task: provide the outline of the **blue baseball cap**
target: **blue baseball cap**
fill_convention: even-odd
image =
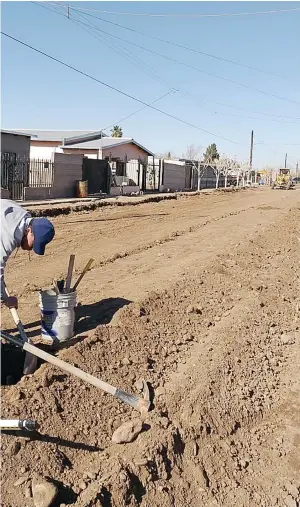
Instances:
[[[53,224],[46,218],[37,218],[33,220],[32,225],[32,229],[34,237],[33,248],[34,252],[38,255],[44,255],[46,245],[51,242],[55,234],[55,230]]]

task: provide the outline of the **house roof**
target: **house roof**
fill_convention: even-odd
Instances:
[[[31,137],[31,135],[27,132],[28,133],[23,132],[19,132],[18,130],[18,132],[9,130],[5,130],[1,129],[1,134],[4,133],[2,134],[18,135],[18,136]]]
[[[82,138],[84,139],[87,138],[100,139],[101,135],[106,138],[106,134],[100,131],[86,130],[85,131],[79,130],[66,130],[62,131],[56,130],[35,130],[27,129],[19,130],[15,129],[10,132],[13,133],[19,133],[25,135],[37,137],[37,141],[58,141],[63,142],[67,139],[72,138],[77,141]]]
[[[132,138],[123,138],[105,137],[105,138],[97,140],[85,142],[82,142],[74,144],[68,143],[65,147],[77,149],[97,149],[99,150],[104,149],[111,148],[122,145],[131,143],[139,147],[149,155],[153,156],[153,153],[143,146],[138,143]]]

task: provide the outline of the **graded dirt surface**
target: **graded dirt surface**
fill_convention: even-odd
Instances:
[[[116,386],[138,395],[135,383],[143,377],[154,389],[153,409],[142,419],[143,430],[132,443],[114,444],[111,436],[121,424],[140,417],[138,413],[97,389],[44,363],[34,375],[22,379],[16,386],[2,387],[2,418],[34,418],[40,425],[40,434],[32,438],[9,434],[2,434],[2,502],[5,507],[32,507],[37,504],[31,496],[33,482],[46,479],[58,487],[58,495],[51,505],[85,507],[105,506],[180,507],[191,506],[300,507],[300,372],[299,254],[300,244],[300,189],[288,192],[254,189],[245,191],[179,198],[175,200],[98,210],[53,218],[57,234],[44,259],[32,258],[30,262],[24,252],[9,260],[5,280],[11,292],[18,293],[21,317],[32,335],[37,332],[39,287],[49,286],[52,279],[65,276],[69,254],[75,253],[77,275],[90,257],[95,259],[94,268],[86,275],[78,289],[78,299],[82,304],[78,313],[77,343],[57,353],[59,357]],[[3,328],[12,328],[8,313],[2,310]]]

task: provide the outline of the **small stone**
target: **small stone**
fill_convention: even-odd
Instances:
[[[165,430],[169,426],[170,422],[168,418],[166,417],[161,417],[160,416],[159,421],[160,426],[162,426]]]
[[[79,490],[84,490],[88,487],[87,486],[86,482],[82,481],[80,483],[79,481],[78,487],[81,489]]]
[[[125,366],[129,366],[131,363],[130,359],[127,357],[126,357],[122,359],[122,364]]]
[[[117,444],[126,443],[132,442],[142,430],[142,421],[139,419],[134,419],[123,424],[118,428],[116,430],[113,434],[112,437],[112,442]]]
[[[300,488],[291,483],[286,485],[286,488],[290,495],[296,498],[298,497]]]
[[[294,333],[290,333],[288,334],[283,334],[280,336],[280,340],[283,345],[291,345],[295,343],[295,338]]]
[[[55,499],[57,495],[58,491],[55,485],[46,481],[44,482],[33,485],[32,489],[34,505],[36,507],[50,507]]]
[[[89,478],[92,480],[96,479],[97,475],[95,472],[87,472],[88,479]]]
[[[193,455],[196,457],[198,455],[199,447],[196,441],[195,441],[193,445]]]
[[[297,507],[298,503],[297,502],[291,495],[287,495],[284,499],[284,503],[286,507]]]
[[[144,384],[142,380],[137,380],[139,381],[136,381],[134,385],[137,390],[137,391],[141,391],[143,390]]]
[[[25,497],[28,498],[32,498],[32,492],[31,487],[32,486],[28,485],[25,490]]]
[[[199,306],[189,305],[187,308],[186,313],[189,314],[195,313],[196,314],[200,314],[201,316],[202,312],[202,308]]]
[[[136,459],[135,461],[135,465],[138,466],[146,466],[148,463],[148,461],[145,457],[144,459],[142,458],[140,459]]]
[[[25,483],[28,479],[28,477],[26,476],[22,476],[24,477],[21,477],[15,481],[13,485],[15,486],[19,486]]]

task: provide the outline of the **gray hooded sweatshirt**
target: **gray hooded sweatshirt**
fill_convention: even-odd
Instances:
[[[13,201],[5,199],[0,199],[1,207],[0,219],[1,237],[0,271],[1,295],[1,302],[8,298],[5,289],[4,272],[5,266],[8,258],[16,248],[20,247],[23,236],[32,219],[30,213],[22,208],[22,207]]]

